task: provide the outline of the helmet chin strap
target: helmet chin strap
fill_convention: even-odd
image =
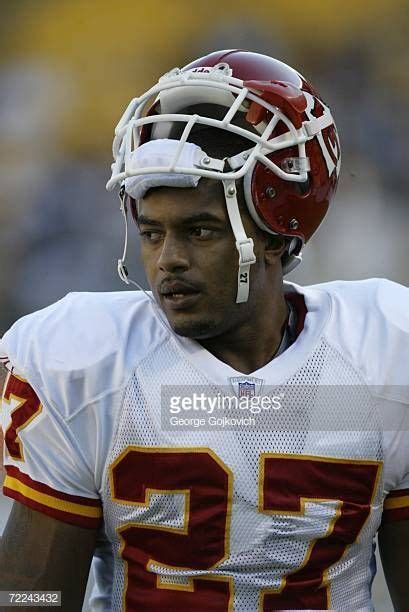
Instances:
[[[128,222],[127,209],[125,200],[126,196],[125,191],[125,187],[126,186],[122,185],[119,192],[120,205],[120,209],[123,216],[125,227],[125,232],[124,247],[122,257],[118,260],[117,267],[117,271],[120,278],[124,283],[128,285],[132,284],[143,292],[156,307],[156,302],[153,298],[152,295],[137,282],[129,278],[128,270],[125,263],[127,254],[128,238]]]
[[[243,225],[239,209],[237,198],[237,189],[234,180],[224,180],[223,184],[227,210],[233,233],[236,241],[236,245],[239,255],[237,282],[237,292],[236,303],[243,303],[248,301],[250,276],[250,266],[256,262],[256,258],[254,254],[254,244],[252,238],[247,237]]]

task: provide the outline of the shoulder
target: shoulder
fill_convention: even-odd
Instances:
[[[324,292],[329,296],[331,304],[331,316],[326,329],[326,335],[329,342],[338,347],[340,351],[359,367],[368,382],[375,386],[393,385],[400,386],[408,384],[404,364],[409,362],[409,288],[385,279],[374,278],[361,281],[338,281],[320,284],[308,288],[306,290]]]
[[[367,280],[357,281],[335,281],[311,286],[310,289],[315,289],[327,293],[331,298],[333,308],[337,311],[344,310],[382,320],[396,326],[409,333],[409,288],[395,282],[386,279],[372,278]]]
[[[156,315],[148,297],[141,292],[114,292],[110,293],[71,293],[56,303],[46,308],[19,319],[0,340],[0,354],[6,355],[14,367],[25,376],[36,389],[45,394],[51,391],[56,401],[69,389],[70,395],[82,403],[90,402],[97,397],[119,388],[128,377],[139,361],[166,337],[166,331]]]

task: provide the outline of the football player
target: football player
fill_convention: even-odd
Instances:
[[[282,280],[301,260],[301,250],[322,221],[335,191],[340,169],[340,145],[332,113],[311,84],[295,70],[271,57],[235,50],[214,52],[164,76],[149,91],[131,101],[115,131],[112,172],[107,188],[118,187],[126,231],[125,251],[117,266],[126,284],[133,283],[125,262],[129,220],[132,216],[141,237],[142,260],[152,292],[73,293],[48,308],[19,320],[2,338],[0,352],[10,369],[2,401],[2,424],[5,434],[5,493],[16,501],[4,534],[0,555],[0,589],[62,589],[63,610],[80,610],[93,553],[99,595],[94,606],[111,611],[246,612],[281,610],[372,610],[371,585],[374,575],[374,539],[380,527],[381,553],[395,609],[408,611],[409,481],[407,364],[409,360],[409,290],[390,281],[334,282],[306,288]],[[213,426],[205,403],[192,409],[191,394],[217,399],[227,387],[235,398],[280,400],[274,410],[264,409],[255,419],[230,419],[219,409]]]

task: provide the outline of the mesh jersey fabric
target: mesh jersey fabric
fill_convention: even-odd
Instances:
[[[72,294],[56,305],[21,320],[3,338],[0,349],[36,391],[45,409],[18,433],[25,452],[24,461],[5,455],[5,465],[14,480],[27,486],[18,501],[30,504],[30,491],[46,486],[68,505],[52,514],[64,521],[69,513],[75,525],[75,503],[85,511],[89,500],[102,504],[104,526],[114,572],[110,605],[113,610],[130,609],[202,609],[193,603],[196,592],[207,600],[207,610],[228,592],[233,612],[276,608],[293,602],[290,609],[317,609],[297,583],[297,571],[324,604],[321,608],[371,610],[372,541],[382,519],[384,502],[390,494],[409,490],[407,419],[408,399],[404,367],[408,354],[408,290],[388,282],[379,280],[355,283],[335,283],[305,289],[287,283],[287,290],[303,294],[308,309],[304,329],[294,344],[275,360],[251,375],[290,393],[286,411],[278,411],[269,426],[256,431],[165,431],[162,426],[161,387],[176,384],[208,393],[239,374],[194,343],[171,334],[150,302],[139,294]],[[180,556],[189,556],[190,528],[196,528],[199,547],[194,562],[171,567],[164,561],[176,553],[169,549],[180,541]],[[284,510],[296,496],[297,488],[301,491],[312,475],[324,493],[300,496],[300,510]],[[210,491],[210,483],[225,474],[230,482],[229,507],[223,508],[220,490]],[[182,483],[184,470],[192,475],[191,506],[185,489],[169,486],[169,478]],[[280,483],[279,492],[288,495],[284,501],[262,485],[266,478]],[[223,530],[225,554],[215,552],[222,536],[210,527],[209,515]],[[324,558],[347,538],[337,561],[321,565]],[[202,500],[208,482],[207,518],[194,505],[195,497]],[[342,389],[342,403],[328,404],[329,390]],[[2,410],[3,429],[10,428],[10,407],[6,400]],[[134,460],[148,469],[137,474],[126,469]],[[356,537],[349,543],[348,532],[348,515],[355,525]],[[68,317],[75,332],[74,340],[62,326]],[[367,491],[354,490],[369,473]],[[52,347],[47,350],[42,341],[54,331]],[[144,541],[151,541],[157,557],[150,557]],[[216,559],[213,567],[200,567],[201,559]],[[156,474],[149,474],[149,461],[154,462]],[[332,492],[339,477],[339,498]],[[142,489],[136,488],[142,477],[148,484]],[[330,412],[342,412],[341,422]],[[43,437],[52,426],[55,435]],[[285,473],[292,474],[293,481],[286,482]],[[274,472],[284,469],[281,481]],[[396,512],[392,503],[389,514]]]

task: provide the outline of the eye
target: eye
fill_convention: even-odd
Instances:
[[[152,230],[140,230],[140,235],[143,240],[147,242],[153,243],[157,243],[161,240],[162,236],[161,232],[156,231]]]
[[[191,234],[196,238],[198,238],[204,240],[212,238],[214,234],[214,230],[208,228],[200,227],[196,227],[191,230]]]

